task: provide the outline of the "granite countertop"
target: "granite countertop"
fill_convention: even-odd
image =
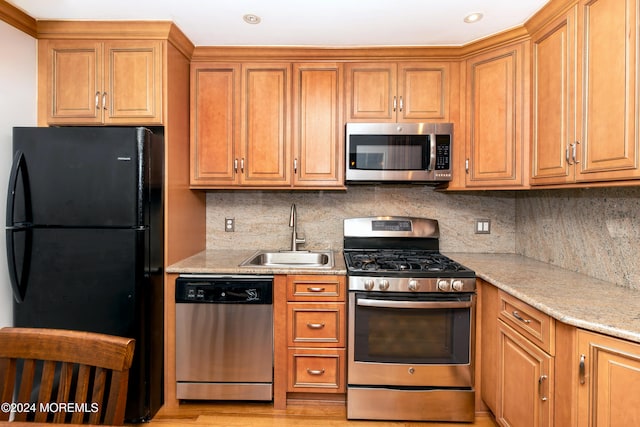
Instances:
[[[493,254],[447,253],[449,257],[475,271],[477,276],[545,313],[564,323],[581,328],[629,340],[640,343],[640,291],[621,287],[617,285],[514,254]]]
[[[573,326],[640,343],[640,291],[630,289],[515,254],[457,253],[446,253],[446,255],[475,271],[477,276],[545,313],[562,322]],[[342,252],[334,251],[335,264],[333,268],[280,268],[240,267],[239,264],[253,254],[255,250],[206,250],[167,267],[168,273],[214,274],[293,274],[346,275],[346,268]]]
[[[167,272],[171,273],[198,274],[304,274],[327,275],[346,275],[346,268],[343,255],[341,251],[334,251],[334,266],[331,268],[283,268],[261,267],[241,267],[238,265],[257,251],[254,250],[206,250],[171,265],[167,268]]]

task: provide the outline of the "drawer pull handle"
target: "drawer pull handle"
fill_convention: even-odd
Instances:
[[[579,370],[579,380],[580,384],[585,384],[585,362],[586,356],[583,354],[580,355]]]
[[[319,376],[324,374],[325,370],[324,369],[318,370],[314,370],[307,368],[306,370],[309,375]]]
[[[318,293],[320,292],[324,292],[325,290],[325,288],[323,287],[309,287],[306,289],[310,292]]]
[[[527,319],[525,319],[520,315],[518,311],[513,311],[513,313],[512,313],[515,318],[526,324],[532,323],[531,322],[531,320]]]
[[[325,324],[323,323],[307,323],[307,327],[311,329],[321,329],[325,327]]]

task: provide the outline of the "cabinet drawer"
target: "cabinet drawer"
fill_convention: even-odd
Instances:
[[[299,345],[310,347],[345,347],[345,327],[346,323],[345,314],[345,304],[337,303],[288,303],[287,323],[288,327],[288,346],[294,346]]]
[[[538,310],[510,295],[500,290],[500,307],[499,318],[512,327],[519,333],[546,352],[551,355],[555,355],[555,323],[554,319]]]
[[[345,276],[325,276],[311,275],[309,276],[288,276],[287,281],[287,299],[290,301],[345,301]]]
[[[341,393],[345,393],[345,379],[346,375],[345,358],[345,349],[304,349],[292,348],[288,350],[290,371],[287,392],[310,392]]]

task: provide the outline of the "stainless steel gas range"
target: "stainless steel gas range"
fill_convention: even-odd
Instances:
[[[411,217],[367,217],[344,219],[344,255],[348,273],[349,298],[347,415],[349,419],[444,421],[468,422],[474,419],[474,386],[475,272],[439,253],[439,229],[437,220]]]

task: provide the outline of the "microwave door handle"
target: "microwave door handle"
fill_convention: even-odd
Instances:
[[[407,301],[385,300],[379,300],[362,298],[357,300],[357,305],[360,306],[382,308],[420,309],[438,309],[461,308],[468,308],[472,307],[472,301]]]
[[[430,171],[434,170],[435,166],[436,158],[436,137],[435,133],[431,133],[430,136],[429,147],[430,145],[430,158],[428,168],[429,172]]]

